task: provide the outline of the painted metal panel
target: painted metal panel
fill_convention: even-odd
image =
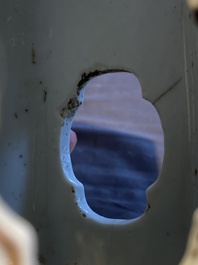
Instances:
[[[39,239],[40,264],[80,265],[95,264],[106,265],[127,264],[177,264],[182,257],[193,210],[197,205],[197,89],[197,32],[186,5],[182,0],[162,1],[133,0],[97,1],[87,0],[83,1],[25,0],[0,0],[0,96],[1,103],[0,118],[0,149],[1,165],[0,192],[5,201],[17,212],[31,222],[37,231]],[[140,81],[143,91],[143,96],[154,104],[161,118],[165,136],[165,155],[162,173],[158,181],[148,191],[148,209],[142,217],[133,221],[109,220],[94,214],[86,204],[82,185],[75,179],[71,168],[68,143],[68,134],[75,108],[80,104],[84,84],[95,75],[110,71],[128,71],[136,74]],[[67,125],[65,133],[61,128],[65,117]],[[62,149],[61,141],[67,143],[65,149]]]

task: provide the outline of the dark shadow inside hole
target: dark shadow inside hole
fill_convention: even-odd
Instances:
[[[138,80],[134,84],[134,75],[127,73],[117,73],[115,74],[101,76],[90,82],[87,86],[88,95],[85,94],[84,109],[76,115],[72,128],[78,135],[78,142],[71,156],[74,173],[76,177],[84,186],[86,199],[88,204],[93,211],[100,215],[108,218],[121,219],[133,219],[138,217],[144,213],[147,204],[146,197],[146,189],[157,179],[161,165],[157,157],[160,152],[162,162],[163,152],[163,135],[159,118],[157,112],[151,104],[142,99],[140,87],[133,87],[139,85]],[[129,96],[135,97],[130,106],[130,99],[127,93],[131,94],[133,89],[137,90],[133,95]],[[156,136],[156,130],[158,135],[158,150],[154,140]],[[148,121],[148,116],[153,114],[151,113],[155,113],[153,118]],[[147,126],[140,124],[145,121]],[[155,129],[152,135],[152,125]],[[130,90],[125,94],[124,89]],[[149,111],[148,105],[153,110]],[[124,104],[118,104],[121,100]],[[118,120],[119,116],[123,121]],[[149,124],[153,121],[156,124]],[[86,104],[86,98],[88,98],[88,102]]]

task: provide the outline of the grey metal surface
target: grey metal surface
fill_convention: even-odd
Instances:
[[[137,265],[150,264],[178,264],[184,249],[193,209],[197,206],[197,131],[196,90],[197,56],[196,51],[197,33],[186,6],[181,0],[163,1],[125,1],[58,1],[0,0],[0,95],[1,105],[0,158],[0,190],[3,197],[13,209],[26,218],[34,225],[38,233],[40,245],[40,264],[81,265],[98,265],[133,264]],[[67,116],[66,109],[71,98],[76,98],[76,91],[82,74],[96,71],[108,71],[113,69],[130,71],[139,78],[143,91],[143,96],[152,102],[159,112],[165,136],[165,155],[162,173],[159,179],[148,192],[149,210],[139,219],[128,223],[107,220],[92,213],[85,203],[82,186],[77,182],[72,174],[67,146],[61,162],[60,140],[63,117]],[[63,140],[68,145],[68,137]]]

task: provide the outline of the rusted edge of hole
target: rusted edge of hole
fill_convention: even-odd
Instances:
[[[83,102],[79,100],[77,96],[76,96],[72,98],[70,98],[69,102],[68,102],[66,107],[64,107],[60,110],[60,114],[62,118],[71,118],[75,113],[75,112],[82,103]]]
[[[77,95],[79,95],[80,91],[85,84],[91,79],[98,76],[109,73],[124,72],[129,72],[129,71],[122,69],[111,69],[107,70],[96,70],[92,72],[87,73],[83,73],[81,76],[81,80],[79,82],[77,86]]]
[[[82,102],[79,97],[80,95],[80,93],[86,83],[91,79],[98,76],[109,73],[124,72],[129,72],[129,71],[122,69],[110,69],[108,70],[96,70],[92,72],[87,73],[83,73],[81,76],[81,79],[77,85],[76,95],[71,98],[70,99],[67,104],[67,105],[61,108],[60,113],[61,117],[65,119],[65,118],[69,118],[73,117],[75,113],[78,108],[82,103]]]

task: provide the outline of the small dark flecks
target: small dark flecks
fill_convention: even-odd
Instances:
[[[75,193],[74,187],[71,188],[73,194],[74,193]]]
[[[170,236],[170,233],[168,232],[165,234],[168,236]]]
[[[46,102],[47,98],[47,91],[45,89],[44,94],[43,101]]]
[[[66,108],[65,107],[61,109],[60,113],[61,117],[65,118],[64,117],[64,113],[66,112]]]
[[[198,172],[197,168],[196,170],[195,168],[194,175],[197,176]]]
[[[41,81],[39,81],[40,86],[43,82]]]
[[[192,61],[192,67],[194,67],[194,63]]]
[[[17,120],[18,119],[18,115],[16,111],[14,114],[14,116]]]
[[[8,143],[9,146],[11,146],[11,143]]]
[[[26,112],[30,111],[26,108],[25,111]]]
[[[84,213],[81,215],[85,218],[86,218],[86,214]]]
[[[23,155],[18,156],[21,158],[23,158]]]
[[[4,166],[7,166],[7,163],[4,163]]]
[[[123,72],[128,72],[122,69],[110,69],[108,70],[96,70],[87,74],[87,73],[84,72],[81,76],[81,80],[79,82],[77,86],[77,95],[79,95],[79,93],[83,86],[84,85],[91,79],[97,76],[104,74],[110,73]]]
[[[91,78],[101,75],[103,72],[98,70],[91,72],[87,74],[85,72],[81,75],[81,79],[78,84],[78,88],[77,92],[79,92],[79,91],[84,84],[88,82]]]
[[[34,46],[34,42],[32,45],[31,54],[32,64],[36,64],[36,55]]]
[[[24,166],[26,166],[26,163],[24,163]]]

